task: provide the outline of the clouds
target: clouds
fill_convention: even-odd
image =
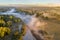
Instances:
[[[21,0],[21,3],[30,4],[39,4],[37,3],[44,4],[51,4],[49,3],[53,4],[57,4],[60,3],[60,0]]]
[[[18,0],[0,0],[0,4],[15,4],[20,3],[20,0],[16,1]]]
[[[37,3],[42,4],[46,4],[50,3],[54,4],[57,3],[55,4],[60,3],[60,0],[0,0],[0,5],[2,3],[6,4],[4,3],[11,4],[23,4],[21,3],[26,4],[39,4]]]

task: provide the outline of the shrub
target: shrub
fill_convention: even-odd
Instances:
[[[48,17],[44,17],[47,19],[48,19]]]
[[[0,37],[4,37],[6,33],[9,34],[10,34],[10,29],[6,27],[0,27]]]

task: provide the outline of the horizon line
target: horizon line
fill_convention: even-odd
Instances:
[[[17,6],[15,5],[20,6],[60,6],[60,4],[0,4],[0,6]]]

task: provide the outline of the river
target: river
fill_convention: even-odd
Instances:
[[[23,38],[23,40],[36,40],[36,38],[32,35],[31,30],[35,30],[33,31],[40,36],[42,40],[43,39],[45,38],[40,34],[38,32],[38,26],[44,26],[46,24],[43,22],[41,22],[38,20],[39,19],[34,16],[36,15],[24,15],[26,14],[22,12],[18,13],[15,13],[16,10],[14,8],[10,10],[0,14],[9,15],[14,15],[16,17],[22,18],[20,19],[27,25],[26,29],[27,27],[26,32],[26,34]]]

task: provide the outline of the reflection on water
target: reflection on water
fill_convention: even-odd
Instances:
[[[24,13],[13,13],[17,10],[13,9],[11,9],[11,10],[4,13],[1,13],[2,16],[2,14],[7,15],[15,15],[13,16],[21,18],[24,23],[25,21],[25,23],[27,26],[26,34],[23,38],[23,40],[36,40],[33,35],[32,36],[31,30],[35,31],[36,34],[40,35],[40,36],[43,40],[43,36],[38,33],[37,30],[38,32],[38,27],[41,26],[43,26],[47,24],[43,22],[40,22],[38,19],[38,18],[35,17],[35,15],[30,16],[32,15],[24,15]],[[45,27],[40,27],[43,28]]]

